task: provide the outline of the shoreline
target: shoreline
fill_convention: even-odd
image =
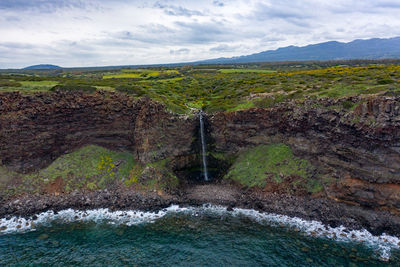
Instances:
[[[312,221],[318,221],[326,226],[335,227],[343,226],[350,230],[360,230],[365,229],[374,235],[388,234],[393,236],[400,237],[400,217],[392,214],[387,211],[378,211],[363,207],[340,203],[330,199],[307,196],[298,196],[256,192],[255,190],[243,190],[239,187],[232,185],[208,184],[204,185],[196,185],[173,195],[159,195],[155,192],[140,192],[135,190],[123,189],[74,192],[66,194],[52,195],[27,195],[7,201],[3,201],[0,205],[0,218],[9,218],[16,216],[25,218],[33,217],[42,212],[51,211],[58,212],[63,210],[72,209],[83,211],[88,210],[106,208],[112,211],[121,211],[132,210],[156,212],[169,207],[173,205],[198,207],[207,204],[216,205],[226,207],[227,211],[231,211],[235,208],[250,209],[263,213],[276,214]]]

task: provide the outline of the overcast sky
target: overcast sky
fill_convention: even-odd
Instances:
[[[300,46],[332,40],[347,41],[377,37],[382,38],[400,36],[400,0],[312,0],[308,1],[286,0],[225,0],[191,1],[81,0],[0,0],[0,68],[18,68],[36,64],[46,63],[59,65],[65,67],[86,66],[123,65],[183,62],[220,57],[239,56],[290,45]]]

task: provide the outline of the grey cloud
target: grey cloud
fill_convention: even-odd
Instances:
[[[318,12],[314,11],[319,9],[318,7],[310,6],[309,4],[296,1],[289,1],[286,0],[282,1],[277,1],[270,4],[260,3],[256,4],[250,16],[243,17],[239,15],[240,19],[248,21],[254,21],[257,23],[267,23],[266,26],[267,28],[272,26],[274,22],[280,25],[274,24],[278,26],[280,31],[285,31],[288,26],[292,27],[296,27],[296,30],[301,28],[305,28],[309,29],[314,27],[314,23],[313,23],[317,16]]]
[[[182,33],[181,37],[187,41],[195,43],[207,43],[213,41],[219,41],[224,40],[228,37],[231,30],[222,23],[207,23],[189,22],[191,23],[183,22],[175,22],[175,25],[177,25]]]
[[[214,0],[213,3],[214,6],[219,6],[220,7],[224,6],[224,3],[222,1],[218,0]]]
[[[28,0],[0,0],[0,9],[13,10],[38,10],[42,12],[49,12],[64,8],[84,8],[86,5],[84,1],[78,0],[38,0],[34,1]]]
[[[375,14],[391,12],[399,12],[395,9],[400,9],[400,3],[397,1],[378,1],[374,0],[358,1],[352,0],[354,1],[347,1],[343,3],[336,5],[332,5],[329,10],[333,14],[347,14],[354,13]]]
[[[136,41],[146,43],[164,43],[170,39],[175,34],[174,30],[170,28],[160,24],[150,24],[146,25],[140,25],[138,30],[132,31],[126,31],[115,33],[110,33],[109,36],[112,40],[114,38],[116,39],[123,40]]]
[[[209,49],[210,52],[232,52],[237,50],[240,46],[233,46],[225,44],[221,44],[221,45],[216,46]]]
[[[285,38],[277,36],[278,35],[268,35],[264,36],[261,40],[263,42],[273,42],[284,41],[285,39]]]
[[[237,33],[222,23],[215,22],[215,23],[207,22],[209,23],[187,22],[175,22],[173,27],[167,27],[159,24],[141,25],[137,31],[128,31],[116,33],[111,33],[109,37],[123,40],[127,40],[162,45],[171,45],[194,44],[207,44],[212,42],[225,41],[231,41]]]
[[[201,16],[205,15],[201,12],[196,10],[190,10],[181,6],[168,5],[164,5],[159,2],[157,2],[154,6],[163,10],[165,14],[172,16],[181,16],[188,17],[197,16]]]
[[[393,9],[391,8],[400,9],[400,2],[398,1],[373,1],[372,3],[375,7],[386,8]]]
[[[269,5],[262,3],[257,4],[255,8],[255,16],[259,19],[271,19],[275,18],[286,19],[294,19],[298,20],[311,18],[315,16],[315,9],[307,3],[295,1],[277,1]]]
[[[181,48],[181,49],[174,50],[170,50],[170,54],[174,55],[178,55],[187,54],[190,52],[190,49],[185,48]]]
[[[31,49],[35,47],[34,45],[26,43],[10,42],[3,42],[5,43],[0,43],[0,47],[7,49]]]
[[[93,21],[90,17],[84,16],[76,16],[72,18],[76,19],[74,20],[87,21]]]
[[[22,20],[16,16],[6,16],[4,19],[9,22],[17,22]]]
[[[65,40],[53,43],[36,45],[27,43],[0,43],[0,67],[22,67],[35,64],[44,63],[48,63],[66,66],[72,62],[72,64],[88,64],[89,60],[94,62],[101,57],[101,51],[97,51],[94,47],[92,43],[82,44]]]

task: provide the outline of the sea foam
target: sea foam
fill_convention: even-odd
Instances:
[[[39,227],[47,227],[55,223],[90,222],[130,226],[145,223],[151,223],[167,215],[171,215],[183,213],[195,216],[200,214],[241,216],[251,219],[259,223],[286,227],[314,237],[333,239],[340,242],[359,242],[376,250],[381,260],[389,260],[391,249],[400,249],[400,238],[384,234],[376,236],[365,230],[350,230],[343,226],[335,227],[327,226],[318,221],[305,220],[300,218],[270,213],[265,213],[254,210],[248,209],[235,208],[231,211],[227,211],[226,207],[206,204],[200,207],[180,207],[176,204],[157,212],[147,212],[130,210],[126,211],[111,211],[108,209],[99,209],[82,211],[70,209],[64,210],[57,212],[50,211],[44,212],[26,219],[21,217],[4,218],[0,219],[0,234],[21,233],[35,230]]]

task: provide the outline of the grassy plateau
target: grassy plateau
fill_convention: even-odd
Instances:
[[[176,113],[188,113],[193,108],[201,108],[209,113],[258,107],[270,107],[277,103],[293,99],[301,100],[307,97],[317,98],[337,98],[351,96],[386,95],[400,95],[400,62],[391,60],[381,61],[351,61],[271,63],[224,65],[190,65],[175,67],[166,67],[107,69],[65,69],[49,71],[16,70],[12,71],[0,70],[0,91],[19,91],[27,93],[42,91],[54,90],[55,86],[69,88],[79,88],[88,87],[98,90],[118,91],[139,97],[146,96],[165,104],[167,108]]]

